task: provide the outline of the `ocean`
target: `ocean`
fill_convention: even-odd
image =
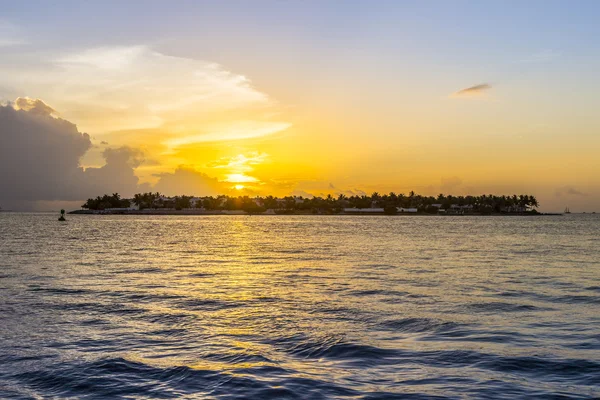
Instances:
[[[587,399],[600,397],[600,214],[526,217],[329,216],[68,216],[65,223],[57,222],[58,214],[0,213],[0,398],[7,399],[419,399]]]

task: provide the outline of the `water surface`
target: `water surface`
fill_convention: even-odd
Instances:
[[[113,399],[210,398],[294,399],[533,398],[592,398],[600,396],[600,217],[593,215],[538,217],[197,216],[69,216],[67,223],[58,223],[56,214],[0,214],[0,398],[31,399],[46,398]]]

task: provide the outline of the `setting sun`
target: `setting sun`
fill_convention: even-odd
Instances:
[[[234,173],[236,174],[231,174],[227,175],[227,177],[226,181],[229,182],[235,183],[242,182],[257,182],[258,180],[254,177],[243,174]]]

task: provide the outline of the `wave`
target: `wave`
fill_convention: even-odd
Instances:
[[[13,394],[40,393],[50,397],[99,398],[147,398],[160,399],[202,397],[237,399],[294,399],[340,397],[359,397],[360,393],[356,390],[318,379],[294,376],[295,371],[290,371],[282,368],[261,366],[254,368],[243,368],[224,371],[192,368],[185,366],[160,367],[118,357],[102,359],[86,363],[69,363],[57,364],[50,368],[12,374],[4,377],[11,383]],[[9,392],[0,385],[0,394]]]
[[[81,289],[61,288],[45,287],[33,286],[26,290],[33,292],[39,292],[58,295],[80,295],[94,293],[94,291],[86,289]]]
[[[477,312],[517,312],[540,311],[547,311],[552,309],[547,308],[543,308],[528,304],[520,304],[501,302],[486,302],[484,303],[471,303],[466,305],[466,308],[472,311]]]
[[[581,359],[570,359],[530,356],[508,356],[471,350],[452,350],[418,351],[409,349],[383,348],[370,345],[344,341],[343,339],[330,337],[310,338],[300,335],[279,339],[274,344],[295,357],[314,359],[325,359],[350,362],[354,364],[365,365],[387,365],[404,366],[416,364],[434,368],[453,368],[466,367],[506,373],[510,372],[534,377],[551,382],[555,379],[564,379],[576,384],[593,386],[600,384],[600,362]],[[414,322],[417,326],[421,323],[428,325],[422,322]]]
[[[183,309],[188,310],[199,310],[214,311],[241,307],[244,305],[241,303],[221,300],[209,299],[195,299],[193,298],[180,301],[178,303]]]
[[[449,322],[425,318],[403,318],[401,319],[394,319],[385,321],[380,324],[381,327],[398,332],[416,333],[431,332],[445,332],[457,329],[463,325],[453,322]]]

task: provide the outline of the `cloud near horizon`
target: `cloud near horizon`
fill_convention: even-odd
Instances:
[[[460,90],[452,94],[450,97],[455,98],[475,97],[484,95],[488,91],[493,87],[489,83],[484,83],[465,88]]]
[[[83,168],[80,163],[81,159],[93,146],[89,135],[78,130],[76,125],[64,119],[54,116],[55,110],[40,99],[20,98],[13,104],[0,106],[0,159],[0,206],[11,209],[36,208],[35,204],[58,204],[62,202],[80,201],[106,193],[118,192],[124,197],[131,197],[135,192],[152,190],[171,195],[187,193],[197,195],[216,195],[228,192],[231,185],[197,171],[191,167],[181,166],[169,173],[155,174],[159,179],[155,185],[141,184],[134,170],[146,162],[143,152],[131,147],[105,148],[102,152],[104,166]],[[249,166],[262,162],[268,156],[259,153],[218,161],[217,165],[238,166],[240,171],[247,171]]]
[[[229,190],[228,186],[217,179],[209,176],[190,167],[184,166],[179,166],[174,172],[168,173],[156,174],[160,179],[151,189],[170,196],[184,194],[202,196],[211,196],[223,194]]]
[[[54,109],[38,99],[18,99],[15,104],[0,106],[0,186],[0,204],[6,208],[21,209],[24,204],[41,201],[71,201],[80,200],[106,192],[119,192],[125,195],[133,194],[138,188],[138,179],[134,173],[134,168],[138,166],[142,159],[141,153],[137,150],[125,147],[105,149],[103,153],[105,165],[98,168],[81,168],[80,160],[92,147],[90,136],[86,133],[79,132],[76,125],[66,120],[53,116]]]
[[[579,196],[584,197],[589,196],[589,194],[581,191],[571,186],[563,186],[565,187],[558,188],[555,193],[556,195],[560,197],[565,195],[570,196]]]

